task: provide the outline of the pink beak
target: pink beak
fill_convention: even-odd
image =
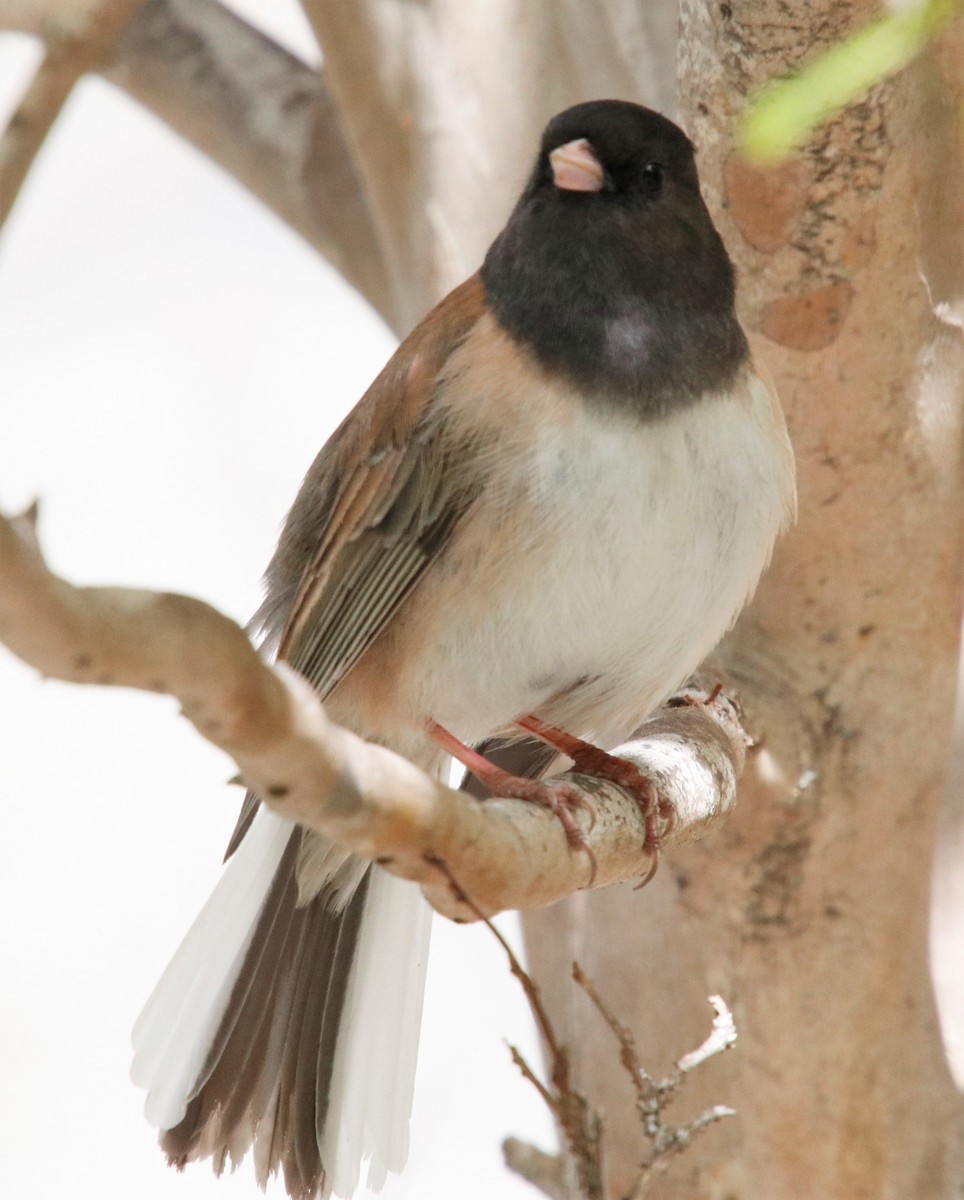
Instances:
[[[604,172],[589,141],[583,137],[565,144],[550,152],[549,157],[555,185],[561,189],[579,192],[600,192],[604,185]]]

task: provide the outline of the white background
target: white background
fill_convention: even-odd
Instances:
[[[0,505],[9,512],[42,498],[42,537],[52,566],[73,580],[188,591],[244,622],[259,602],[259,580],[282,518],[314,453],[380,368],[394,344],[382,325],[309,248],[216,168],[120,93],[95,79],[82,84],[59,121],[0,240]],[[204,1163],[179,1176],[166,1165],[141,1114],[142,1096],[128,1080],[130,1028],[153,983],[212,886],[240,799],[228,760],[199,740],[168,699],[43,682],[0,650],[0,1194],[21,1200],[93,1196],[106,1200],[221,1200],[257,1194],[249,1165],[218,1183]],[[409,1167],[382,1192],[386,1200],[531,1197],[531,1188],[503,1173],[499,1144],[508,1133],[551,1146],[550,1123],[534,1093],[511,1065],[504,1037],[538,1058],[523,998],[490,934],[436,922]],[[0,116],[8,113],[37,58],[29,40],[0,37]],[[277,0],[250,0],[243,7],[307,58],[315,52],[296,7]]]

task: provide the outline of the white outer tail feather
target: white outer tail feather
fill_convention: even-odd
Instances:
[[[400,1172],[408,1153],[408,1136],[431,928],[432,912],[416,885],[375,870],[370,881],[365,910],[345,1004],[345,1014],[337,1047],[331,1086],[329,1115],[321,1148],[330,1190],[339,1197],[350,1197],[357,1188],[363,1159],[369,1159],[368,1186],[380,1190],[389,1172]]]
[[[234,855],[225,866],[219,882],[169,963],[131,1031],[134,1054],[130,1075],[134,1083],[148,1091],[144,1112],[149,1122],[160,1129],[172,1129],[184,1117],[192,1088],[201,1070],[240,971],[259,914],[291,833],[292,823],[262,809]]]
[[[363,1160],[369,1160],[368,1186],[379,1189],[389,1173],[401,1171],[408,1153],[408,1135],[431,926],[431,911],[415,885],[374,870],[370,883],[337,1044],[328,1114],[321,1155],[326,1171],[325,1195],[350,1197],[357,1188]],[[183,1120],[192,1091],[220,1023],[252,937],[259,914],[292,831],[291,823],[262,808],[152,993],[134,1026],[131,1079],[147,1091],[145,1114],[150,1123],[164,1131]]]

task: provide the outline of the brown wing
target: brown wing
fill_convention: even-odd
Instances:
[[[474,278],[450,295],[404,343],[313,464],[288,519],[267,575],[267,599],[255,621],[265,629],[269,643],[325,696],[366,649],[438,553],[474,493],[445,455],[453,446],[431,401],[447,361],[483,311],[481,284]],[[300,906],[295,878],[302,831],[294,829],[262,910],[224,1013],[190,1097],[184,1119],[162,1134],[162,1146],[175,1163],[211,1156],[218,1171],[241,1156],[253,1140],[260,1181],[280,1166],[290,1195],[308,1200],[324,1186],[325,1173],[319,1150],[327,1117],[332,1067],[348,979],[365,905],[367,875],[344,907],[336,910],[324,893]],[[244,836],[260,802],[249,794],[229,848],[231,854]]]
[[[252,623],[265,631],[266,644],[309,679],[322,697],[327,696],[374,640],[441,549],[475,492],[465,474],[445,468],[444,429],[432,401],[447,361],[485,310],[482,282],[475,275],[454,291],[412,332],[313,462],[286,522],[277,549],[266,574],[266,599]],[[236,850],[257,809],[257,797],[247,796],[226,855]]]

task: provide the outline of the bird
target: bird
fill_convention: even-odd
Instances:
[[[282,529],[256,620],[264,651],[309,679],[333,720],[440,776],[454,753],[492,789],[554,807],[577,854],[586,848],[566,792],[540,774],[559,749],[599,746],[599,764],[697,668],[746,605],[795,509],[794,459],[779,401],[736,316],[734,268],[701,196],[693,144],[672,120],[630,101],[596,100],[571,107],[549,121],[520,198],[476,273],[455,289],[411,332],[312,463]],[[146,1110],[173,1165],[210,1157],[217,1173],[252,1152],[258,1183],[280,1170],[292,1200],[353,1195],[364,1169],[376,1189],[405,1163],[430,923],[429,909],[416,886],[279,817],[248,795],[217,887],[162,977],[134,1028],[133,1080],[147,1091]],[[490,746],[536,747],[514,776],[483,755]]]

